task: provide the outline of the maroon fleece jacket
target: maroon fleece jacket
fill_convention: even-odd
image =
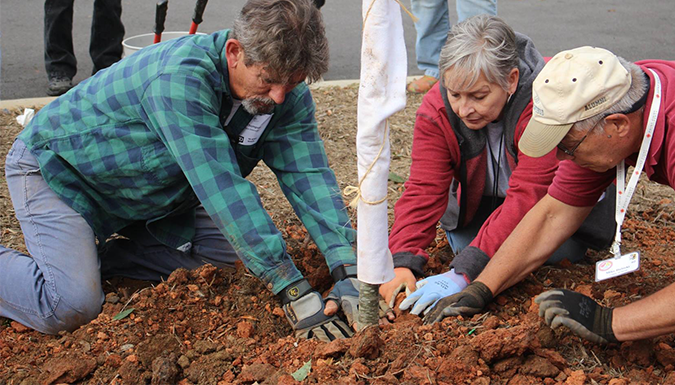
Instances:
[[[459,180],[458,202],[466,208],[460,218],[458,228],[470,222],[483,195],[487,169],[487,152],[484,146],[478,154],[462,162],[459,140],[450,123],[455,114],[447,110],[438,83],[425,96],[417,114],[414,130],[410,176],[405,185],[405,192],[395,205],[395,221],[390,234],[389,243],[396,267],[408,267],[417,275],[423,275],[422,267],[429,258],[425,250],[436,236],[436,226],[448,206],[449,188],[453,178]],[[473,242],[454,259],[452,265],[457,273],[465,274],[470,280],[475,279],[485,265],[523,217],[538,200],[545,195],[557,168],[558,162],[553,151],[542,158],[531,158],[518,151],[516,159],[505,147],[504,153],[512,171],[506,197],[503,204],[495,210],[482,227]],[[518,140],[530,119],[532,107],[531,101],[523,110],[515,126],[505,124],[504,131],[511,131],[505,137],[513,138],[512,149],[517,149]],[[461,173],[465,167],[465,178]]]

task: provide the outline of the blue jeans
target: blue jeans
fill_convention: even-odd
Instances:
[[[454,254],[456,255],[471,243],[477,235],[481,227],[494,210],[490,197],[483,197],[479,207],[471,222],[467,226],[451,231],[446,231],[446,235]],[[583,259],[588,247],[574,238],[569,238],[553,253],[546,263],[553,264],[560,262],[564,259],[568,259],[571,262],[577,262]],[[498,203],[495,207],[502,203],[503,199],[500,198]]]
[[[418,67],[426,75],[439,78],[439,72],[438,65],[440,52],[446,41],[450,27],[448,5],[447,0],[411,0],[411,12],[420,20],[414,25],[417,33],[416,44],[416,56]],[[483,14],[497,15],[497,0],[456,0],[456,8],[459,22],[476,15]]]
[[[106,246],[99,255],[95,234],[83,217],[63,202],[49,187],[42,176],[38,163],[22,141],[17,139],[9,152],[6,161],[6,178],[16,216],[20,223],[29,255],[0,245],[0,316],[9,318],[44,333],[55,334],[62,330],[73,330],[98,316],[105,298],[101,284],[101,271],[106,275],[123,275],[138,279],[157,280],[179,267],[195,268],[207,262],[220,266],[232,266],[237,259],[236,253],[201,206],[197,211],[196,232],[193,242],[179,251],[160,244],[146,232],[140,231],[130,234],[130,239],[121,239]]]

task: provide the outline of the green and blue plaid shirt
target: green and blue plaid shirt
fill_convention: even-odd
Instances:
[[[225,122],[232,108],[225,53],[228,30],[209,35],[190,36],[147,47],[83,82],[42,109],[19,136],[39,161],[44,178],[57,195],[86,219],[101,240],[136,221],[144,221],[152,234],[168,246],[178,247],[190,241],[194,233],[194,208],[201,203],[249,270],[264,281],[275,294],[302,277],[289,256],[282,236],[263,207],[255,186],[244,178],[262,159],[276,175],[284,193],[322,252],[331,270],[337,266],[357,262],[352,246],[355,239],[334,174],[330,169],[314,116],[315,106],[307,86],[303,83],[287,94],[284,103],[276,107],[270,122],[258,141],[249,145],[238,142],[239,135],[253,118],[240,107],[226,127]]]

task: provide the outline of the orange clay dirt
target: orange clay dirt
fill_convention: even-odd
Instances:
[[[49,337],[4,318],[0,326],[0,384],[254,384],[580,384],[675,384],[675,339],[670,335],[645,341],[602,346],[586,342],[565,330],[550,330],[538,316],[533,297],[548,288],[565,287],[587,294],[606,305],[618,306],[640,299],[673,282],[675,252],[671,246],[675,235],[672,189],[641,181],[624,226],[625,250],[641,250],[643,260],[640,271],[596,284],[593,279],[594,262],[607,256],[607,252],[589,253],[587,260],[574,266],[568,263],[540,268],[521,283],[498,296],[485,313],[466,319],[458,317],[425,327],[419,317],[397,311],[396,321],[378,330],[370,328],[351,339],[327,343],[295,339],[276,298],[242,267],[222,271],[208,265],[195,271],[176,270],[164,283],[149,283],[121,279],[105,282],[106,301],[98,318],[72,332]],[[356,183],[355,114],[356,88],[314,89],[320,129],[341,187]],[[331,282],[324,260],[280,192],[270,171],[259,169],[250,177],[258,186],[265,205],[286,238],[290,254],[313,286],[326,294]],[[414,113],[422,97],[410,95],[407,108],[392,119],[392,173],[407,178]],[[25,250],[3,179],[0,189],[1,244]],[[436,241],[428,250],[431,256],[427,268],[429,275],[445,271],[453,256],[440,231]],[[20,128],[13,120],[20,110],[0,112],[0,160],[5,154]],[[391,181],[390,209],[403,190],[401,183]],[[306,376],[296,373],[303,366],[312,368]]]

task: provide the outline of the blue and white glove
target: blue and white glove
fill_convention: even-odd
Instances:
[[[403,300],[399,306],[400,310],[407,310],[411,305],[415,304],[410,313],[417,315],[424,311],[424,315],[431,310],[440,299],[457,293],[463,290],[468,284],[462,274],[455,273],[454,268],[447,272],[432,276],[422,280],[418,281],[416,285],[417,289]]]

